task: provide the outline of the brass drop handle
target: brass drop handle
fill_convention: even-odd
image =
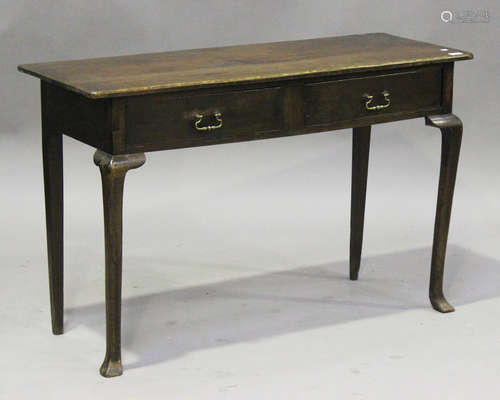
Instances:
[[[194,116],[196,120],[194,124],[196,130],[201,131],[210,131],[221,128],[223,124],[222,115],[220,112],[216,112],[213,114],[217,123],[216,125],[212,125],[200,126],[205,115],[196,113]]]
[[[383,90],[382,93],[384,97],[386,103],[381,105],[369,105],[371,104],[373,100],[373,96],[368,94],[364,94],[362,98],[365,98],[365,108],[370,111],[375,110],[379,110],[384,109],[389,107],[391,103],[390,98],[389,99],[390,94],[387,90]]]

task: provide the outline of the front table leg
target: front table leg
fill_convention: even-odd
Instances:
[[[100,169],[102,181],[104,217],[105,245],[106,327],[106,355],[100,370],[101,375],[105,377],[114,377],[122,374],[121,350],[121,298],[122,264],[122,222],[124,178],[128,170],[140,167],[145,163],[145,154],[111,155],[98,150],[94,156],[94,162]]]
[[[434,232],[433,247],[432,252],[430,285],[429,292],[430,300],[434,309],[441,312],[451,312],[455,309],[448,303],[443,294],[443,279],[445,256],[454,189],[462,135],[462,123],[460,119],[452,114],[426,116],[426,124],[440,129],[442,134],[441,162],[437,204]]]

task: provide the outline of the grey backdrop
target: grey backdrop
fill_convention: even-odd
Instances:
[[[2,289],[0,293],[0,398],[102,398],[111,395],[129,399],[177,398],[356,399],[388,398],[469,399],[479,393],[483,399],[498,399],[500,307],[499,118],[499,1],[383,1],[216,1],[2,0],[0,19],[0,183],[0,237]],[[445,289],[457,313],[444,316],[432,311],[426,297],[440,152],[440,132],[416,120],[373,126],[363,263],[359,283],[347,281],[351,136],[348,130],[264,141],[149,154],[145,166],[128,174],[125,194],[124,307],[123,337],[125,376],[105,381],[96,371],[104,353],[103,236],[100,178],[92,160],[92,148],[65,138],[66,333],[61,337],[50,336],[40,143],[39,81],[15,71],[20,63],[307,38],[379,31],[472,51],[476,59],[455,65],[454,112],[464,121],[464,136],[449,241]],[[487,9],[490,23],[442,23],[440,13],[448,9],[455,11]]]

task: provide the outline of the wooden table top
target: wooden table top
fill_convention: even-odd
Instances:
[[[92,98],[102,98],[133,95],[241,83],[262,82],[313,76],[323,76],[362,71],[412,66],[469,59],[474,56],[469,52],[381,33],[366,34],[244,45],[143,54],[19,65],[19,70]]]

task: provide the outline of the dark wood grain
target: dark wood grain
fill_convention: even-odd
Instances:
[[[432,306],[443,313],[454,310],[443,295],[444,264],[452,201],[463,125],[452,113],[454,61],[473,58],[471,53],[379,33],[371,34],[238,46],[24,65],[19,66],[19,70],[42,78],[42,133],[50,291],[53,333],[63,333],[63,198],[62,133],[97,148],[94,160],[101,170],[104,209],[106,282],[106,356],[99,372],[106,378],[122,374],[121,349],[121,300],[123,191],[125,175],[129,169],[140,167],[145,161],[143,152],[255,140],[349,128],[353,127],[350,260],[350,279],[357,280],[361,261],[371,125],[417,117],[426,117],[426,123],[442,130],[442,157],[431,266],[429,293]]]
[[[472,53],[451,49],[441,52],[442,46],[399,37],[383,33],[364,34],[269,43],[220,47],[101,58],[20,65],[19,70],[93,98],[98,98],[129,95],[240,83],[272,81],[293,79],[305,76],[324,76],[370,70],[376,70],[448,62],[472,58]],[[452,51],[460,54],[449,55]]]
[[[443,75],[442,82],[442,114],[448,114],[452,112],[453,94],[453,83],[454,63],[443,63],[442,77]]]
[[[371,126],[353,128],[352,149],[352,167],[351,200],[350,242],[350,280],[358,280],[362,250],[364,222],[366,194],[368,170],[370,142]]]
[[[80,94],[69,91],[45,81],[41,81],[42,102],[45,104],[42,114],[44,119],[50,124],[52,130],[66,135],[92,146],[112,154],[121,149],[115,146],[112,133],[112,111],[111,99],[102,99],[92,100],[87,98]]]
[[[122,374],[121,347],[121,297],[122,275],[122,231],[123,197],[124,182],[126,173],[131,169],[137,168],[144,164],[145,160],[144,154],[138,154],[113,156],[98,150],[94,156],[94,162],[100,169],[102,181],[105,242],[105,274],[106,296],[106,355],[100,370],[101,375],[105,377],[114,377]]]
[[[63,294],[64,279],[63,234],[63,153],[62,132],[57,129],[48,117],[50,104],[47,100],[47,92],[42,90],[41,95],[42,117],[42,146],[45,200],[47,245],[49,285],[52,326],[52,332],[57,335],[63,333],[63,311],[64,307]]]
[[[129,153],[191,147],[269,138],[326,131],[350,127],[370,125],[442,112],[442,65],[383,71],[352,74],[348,77],[333,77],[328,80],[313,78],[282,82],[280,87],[274,83],[248,85],[244,88],[234,87],[186,91],[181,93],[166,93],[114,99],[126,102],[125,121],[125,145],[123,153]],[[194,114],[201,113],[211,117],[216,111],[220,112],[224,123],[220,129],[201,133],[196,131]],[[385,90],[390,91],[391,107],[376,111],[366,110],[363,94],[374,93],[376,102],[382,102],[380,93]]]
[[[442,100],[446,95],[449,99],[449,82],[446,86],[442,83],[443,69],[449,70],[448,66],[440,65],[387,70],[383,72],[366,72],[328,78],[304,78],[278,83],[260,83],[230,86],[223,88],[192,89],[179,93],[163,93],[107,99],[90,99],[42,80],[42,86],[48,105],[46,115],[56,130],[110,154],[125,154],[256,140],[364,126],[433,114],[443,114],[451,106]],[[224,124],[221,129],[201,133],[195,129],[195,113],[203,113],[209,122],[215,111],[221,112]],[[391,105],[386,109],[374,111],[365,110],[364,92],[373,93],[377,102],[384,102],[380,97],[381,90],[390,90]]]
[[[441,89],[442,65],[427,67],[413,68],[405,70],[391,71],[370,76],[350,77],[328,81],[323,81],[304,85],[305,121],[305,126],[313,126],[330,125],[335,122],[388,114],[399,114],[410,111],[419,110],[431,110],[441,107]],[[382,95],[382,91],[387,91],[390,102],[389,107],[378,110],[368,110],[365,106],[366,101],[363,95],[368,94],[373,96],[373,103],[383,105],[386,101]]]
[[[283,118],[283,98],[281,89],[276,87],[249,90],[238,90],[207,94],[198,93],[190,94],[162,94],[130,97],[126,99],[127,106],[125,133],[126,152],[151,151],[172,148],[190,147],[220,143],[234,137],[238,141],[242,138],[262,135],[271,136],[278,136],[282,130]],[[195,127],[196,113],[204,116],[202,124],[215,124],[214,117],[215,112],[220,112],[223,123],[221,128],[209,131],[197,131]]]
[[[452,114],[445,114],[447,115],[426,116],[426,124],[440,129],[442,134],[441,162],[436,213],[431,263],[431,273],[429,293],[431,304],[436,310],[444,313],[454,311],[454,309],[448,302],[444,296],[443,291],[443,281],[445,258],[447,242],[455,183],[461,144],[462,134],[462,122],[458,117]]]

